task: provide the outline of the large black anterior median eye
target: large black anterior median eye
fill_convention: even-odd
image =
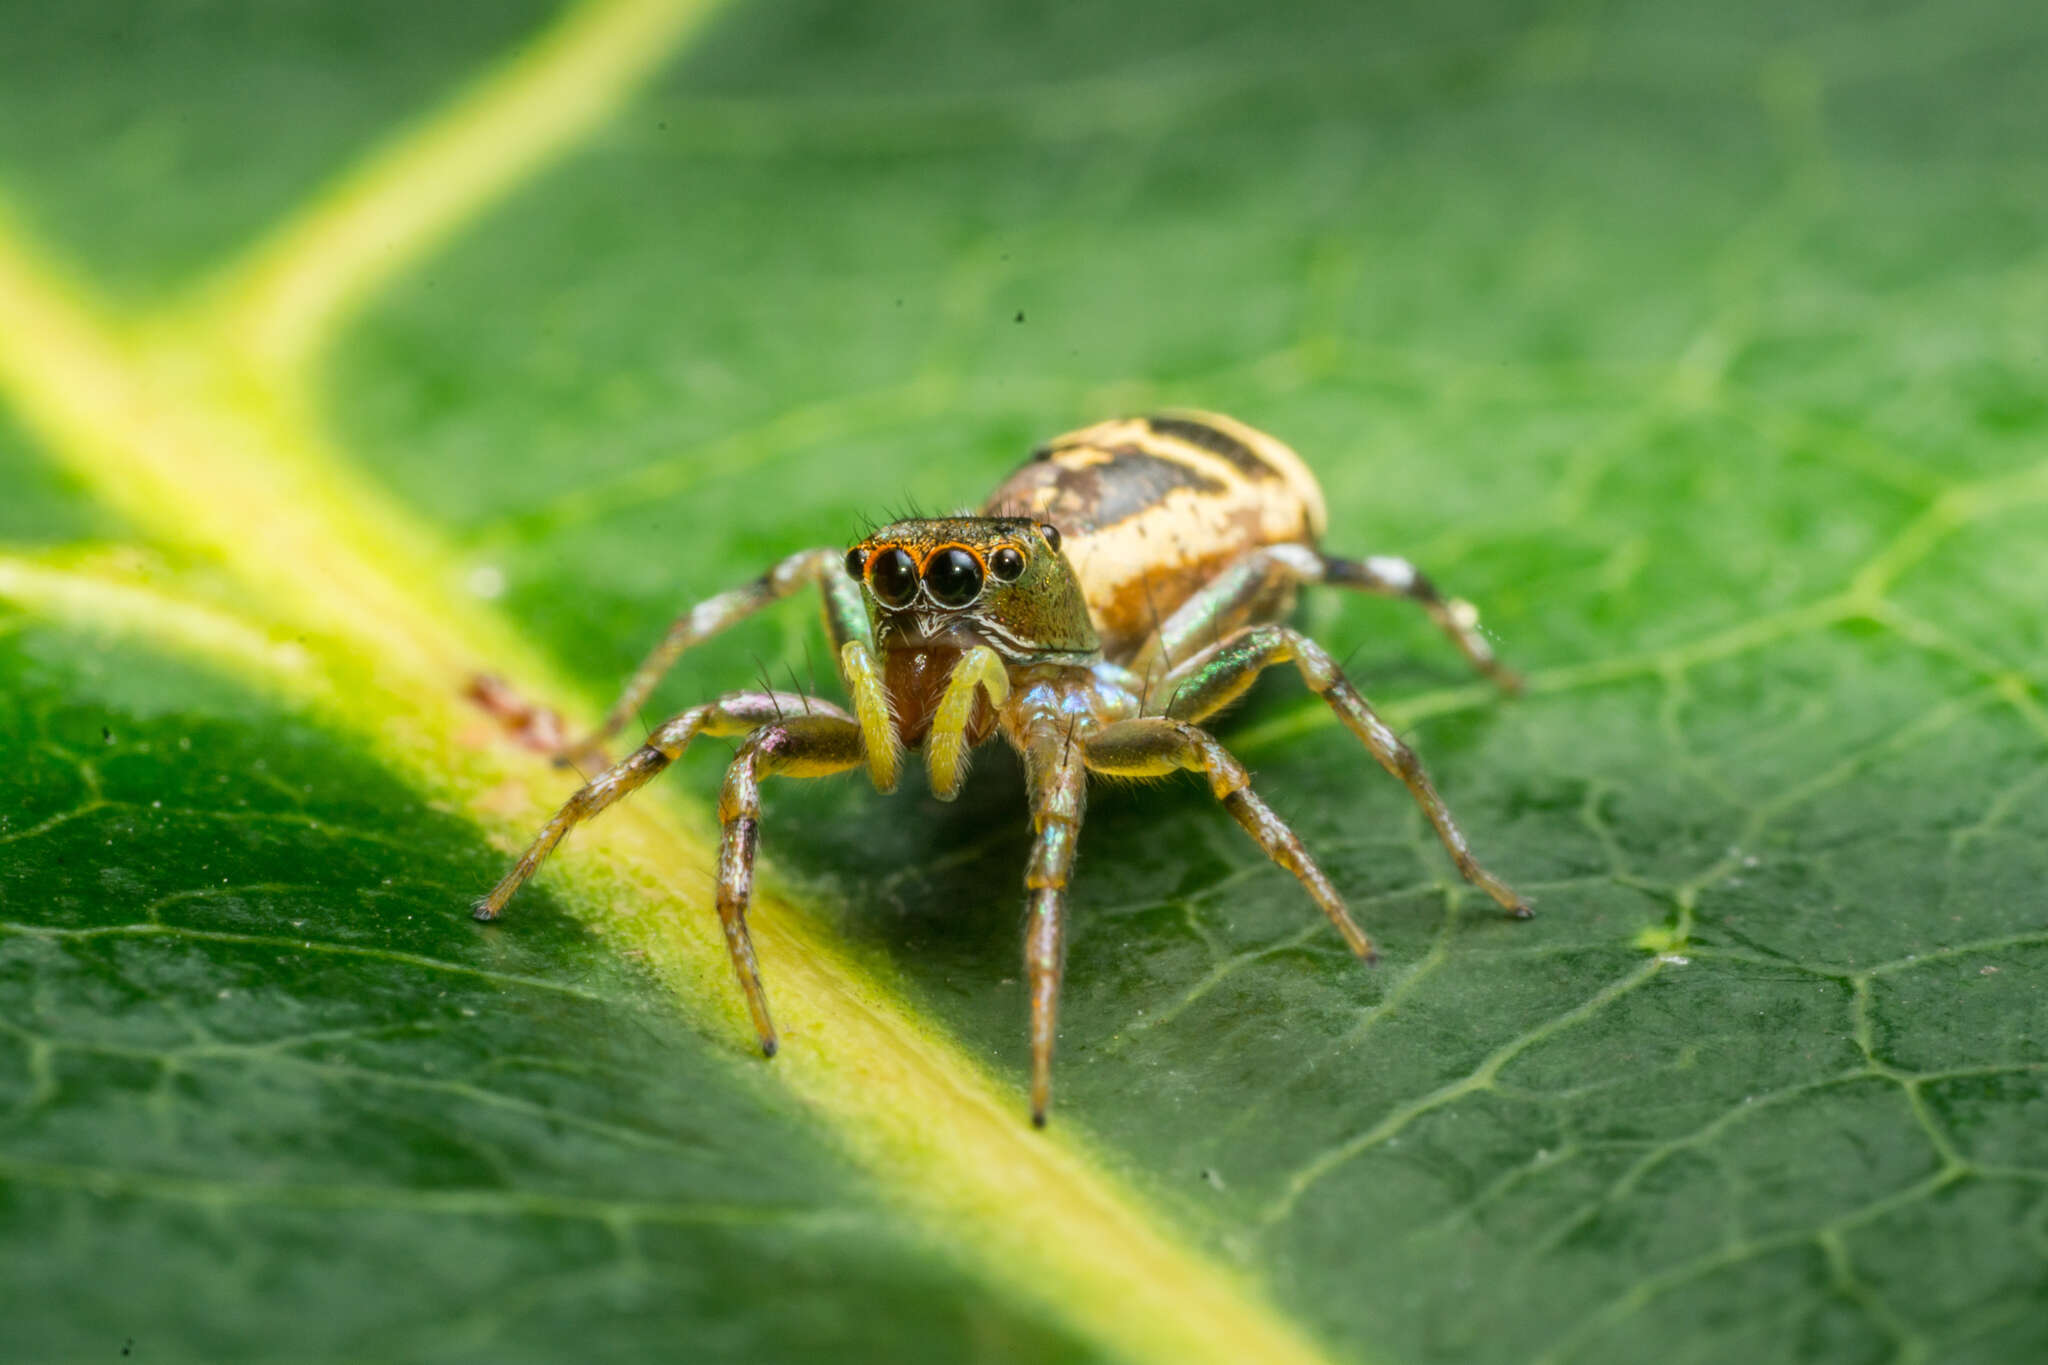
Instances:
[[[916,594],[918,582],[916,564],[910,555],[901,548],[892,548],[876,556],[869,567],[869,583],[877,598],[886,605],[896,607],[906,606]]]
[[[926,565],[924,579],[928,591],[939,604],[949,607],[961,607],[974,600],[981,590],[983,579],[982,569],[974,557],[962,548],[947,548],[933,555]]]

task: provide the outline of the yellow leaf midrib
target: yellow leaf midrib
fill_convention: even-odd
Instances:
[[[474,671],[493,668],[575,714],[592,710],[508,624],[453,593],[453,558],[424,525],[341,460],[300,398],[324,337],[372,292],[578,140],[701,26],[710,6],[685,0],[597,0],[582,5],[437,115],[376,153],[174,313],[143,320],[112,317],[0,213],[0,388],[47,450],[139,528],[227,572],[267,615],[302,637],[325,705],[408,780],[504,837],[526,833],[561,793],[559,778],[538,760],[506,748],[468,748],[462,686]],[[1131,1360],[1310,1362],[1324,1357],[1243,1275],[1213,1263],[1121,1181],[1070,1127],[1033,1132],[1021,1101],[791,905],[762,896],[754,920],[772,997],[791,1041],[772,1073],[826,1124],[948,1253],[1115,1355]],[[708,897],[711,854],[666,802],[642,798],[580,835],[553,875],[573,908],[604,925],[622,949],[641,953],[689,1010],[711,1013],[737,1042],[746,1036]],[[84,588],[104,618],[145,617],[173,596]],[[38,579],[26,587],[50,602],[73,587]]]

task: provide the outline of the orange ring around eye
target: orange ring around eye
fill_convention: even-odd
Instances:
[[[918,565],[920,576],[937,555],[949,550],[957,549],[966,553],[975,560],[977,566],[986,577],[987,565],[985,557],[977,547],[959,542],[947,542],[932,547]]]
[[[911,553],[899,544],[883,544],[874,546],[864,567],[864,578],[869,591],[884,605],[896,608],[907,606],[916,596],[922,579],[922,567]],[[889,583],[879,582],[886,565],[895,571]]]

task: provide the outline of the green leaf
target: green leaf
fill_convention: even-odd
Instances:
[[[413,6],[339,38],[323,12],[194,30],[236,79],[199,81],[144,45],[101,52],[99,19],[37,29],[38,83],[6,86],[0,143],[0,353],[4,695],[0,873],[0,1252],[29,1358],[230,1356],[711,1359],[2015,1360],[2045,1349],[2048,1011],[2048,479],[2040,18],[2015,6],[1456,7],[970,6],[668,8],[630,0],[577,10],[516,55],[501,47],[530,15]],[[1486,861],[1536,900],[1538,919],[1514,925],[1460,885],[1409,803],[1291,677],[1270,679],[1222,731],[1384,945],[1368,971],[1195,783],[1099,791],[1082,841],[1052,1132],[1028,1132],[1017,910],[1026,840],[1015,763],[991,753],[953,806],[839,781],[774,789],[764,827],[767,988],[793,1025],[773,1065],[751,1056],[708,904],[705,843],[717,750],[585,834],[494,929],[462,910],[567,788],[459,700],[480,665],[572,711],[603,704],[673,612],[900,503],[971,504],[1038,438],[1113,412],[1170,403],[1227,409],[1290,440],[1324,478],[1338,550],[1406,554],[1481,610],[1529,694],[1501,700],[1401,605],[1315,597],[1302,618],[1413,740]],[[825,663],[806,603],[687,655],[650,712]],[[98,294],[169,301],[157,313],[112,316]]]
[[[499,860],[461,816],[435,808],[305,713],[123,641],[14,620],[0,656],[13,713],[0,990],[6,995],[5,1275],[15,1297],[9,1353],[37,1361],[112,1356],[125,1344],[161,1358],[551,1358],[604,1321],[597,1359],[636,1359],[661,1340],[705,1341],[730,1358],[833,1358],[846,1333],[871,1320],[950,1355],[987,1348],[1029,1359],[1060,1358],[1076,1348],[933,1259],[823,1136],[791,1118],[768,1076],[678,1019],[634,965],[539,905],[514,936],[481,932],[456,911]]]

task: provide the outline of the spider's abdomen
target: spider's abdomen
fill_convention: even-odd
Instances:
[[[1281,442],[1232,419],[1209,413],[1181,412],[1105,422],[1062,436],[1035,451],[1032,460],[1005,480],[983,508],[985,515],[1035,517],[1060,528],[1065,556],[1076,572],[1105,655],[1113,661],[1129,654],[1159,622],[1230,561],[1263,544],[1317,543],[1326,527],[1326,513],[1320,489],[1300,458]]]

